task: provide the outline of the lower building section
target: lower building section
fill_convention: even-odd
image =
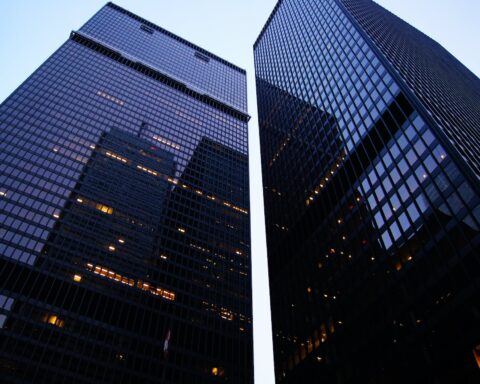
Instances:
[[[478,299],[480,268],[479,258],[480,242],[479,210],[480,198],[428,126],[400,91],[352,148],[343,144],[346,137],[335,117],[257,77],[265,204],[276,378],[278,383],[324,382],[329,383],[475,383],[480,377],[478,358],[480,307]]]
[[[241,242],[248,237],[248,213],[244,208],[244,195],[240,192],[233,197],[230,190],[245,178],[248,163],[246,156],[208,139],[201,140],[181,177],[176,177],[177,165],[172,154],[134,135],[114,129],[99,135],[83,168],[62,209],[53,212],[55,223],[39,255],[23,260],[0,257],[0,368],[3,382],[46,383],[205,383],[218,382],[249,383],[252,345],[247,335],[253,331],[248,296],[243,294],[249,285],[248,243]],[[195,215],[187,214],[183,208],[187,200]],[[224,178],[218,178],[217,167],[222,167]],[[235,237],[229,238],[230,226],[235,228]]]

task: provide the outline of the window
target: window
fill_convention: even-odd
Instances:
[[[112,214],[113,212],[113,208],[110,207],[102,204],[97,203],[99,204],[96,204],[96,209],[99,210],[104,213],[108,214]]]
[[[147,33],[152,34],[154,33],[154,30],[151,28],[143,24],[140,27],[140,29]]]
[[[204,62],[208,63],[210,60],[210,58],[203,54],[197,51],[194,54],[194,56]]]
[[[46,314],[42,317],[42,321],[49,324],[53,325],[57,327],[62,328],[64,327],[64,320],[53,314]]]
[[[211,373],[214,377],[215,376],[223,377],[224,375],[224,369],[220,367],[214,367],[211,369]]]

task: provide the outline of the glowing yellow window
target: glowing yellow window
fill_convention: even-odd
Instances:
[[[102,204],[96,204],[96,209],[97,209],[104,213],[108,214],[112,214],[113,212],[113,208],[110,207]]]
[[[214,376],[217,376],[222,377],[224,374],[224,369],[222,368],[217,367],[213,367],[211,370],[211,374]]]
[[[320,339],[322,343],[326,341],[327,339],[327,334],[326,327],[324,323],[323,322],[320,328],[320,331],[321,339]]]
[[[80,282],[82,280],[82,276],[77,274],[75,274],[73,278],[74,281],[76,282]]]
[[[43,321],[47,323],[55,326],[61,328],[64,326],[64,320],[63,320],[59,318],[55,315],[48,315],[48,314],[43,317]]]

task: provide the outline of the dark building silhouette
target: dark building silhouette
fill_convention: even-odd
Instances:
[[[1,141],[0,188],[0,376],[3,383],[253,383],[247,130],[245,71],[109,2],[59,49],[0,106]]]
[[[371,1],[324,0],[306,1],[280,0],[254,46],[263,177],[276,382],[281,383],[327,382],[332,383],[474,383],[480,378],[480,334],[477,324],[480,319],[478,296],[480,228],[480,186],[478,180],[479,95],[480,81],[438,44]]]
[[[242,337],[238,337],[238,332],[247,333],[252,326],[250,299],[245,293],[250,287],[249,245],[245,240],[249,235],[249,217],[243,207],[248,206],[248,190],[245,182],[248,178],[248,159],[246,155],[205,137],[199,143],[182,175],[177,181],[177,187],[172,193],[167,204],[164,223],[159,235],[161,263],[163,258],[186,269],[186,277],[200,298],[192,304],[201,316],[196,316],[192,321],[204,325],[214,329],[222,336],[216,340],[217,345],[213,353],[212,365],[223,360],[236,363],[231,366],[222,366],[218,368],[218,375],[229,381],[247,380],[244,370],[248,365],[251,357]],[[206,332],[198,346],[197,354],[208,354],[211,347]],[[189,211],[182,210],[183,201],[189,201]],[[209,313],[208,318],[204,317],[205,312]]]

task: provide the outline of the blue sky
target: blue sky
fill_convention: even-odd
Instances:
[[[255,379],[258,384],[273,383],[273,359],[272,355],[266,255],[263,225],[263,207],[256,107],[254,88],[252,45],[275,4],[275,0],[117,0],[115,3],[210,51],[247,70],[249,91],[249,111],[252,117],[249,127],[252,229],[254,309],[255,362]],[[70,31],[77,29],[103,5],[106,1],[94,0],[73,1],[69,0],[0,0],[0,103],[68,38]],[[478,76],[480,75],[480,51],[477,39],[480,35],[480,0],[378,0],[377,2],[438,41]]]

